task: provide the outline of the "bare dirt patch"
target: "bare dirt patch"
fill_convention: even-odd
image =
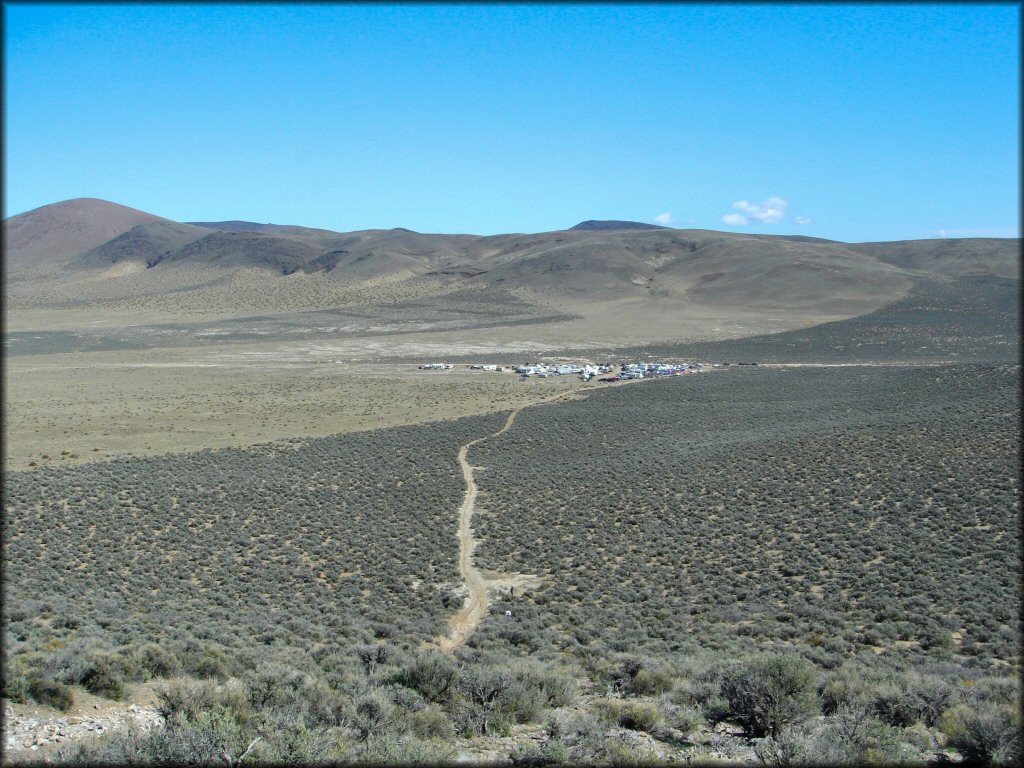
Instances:
[[[95,696],[80,688],[74,689],[74,703],[68,711],[62,712],[51,707],[35,704],[16,704],[4,700],[3,749],[6,760],[12,763],[24,762],[53,761],[59,757],[58,751],[78,743],[95,739],[132,725],[145,730],[162,726],[162,719],[156,708],[157,692],[152,684],[141,684],[128,687],[125,700],[119,702]]]
[[[9,358],[5,366],[5,465],[8,470],[108,459],[117,456],[138,456],[252,444],[296,437],[311,437],[451,419],[506,410],[537,399],[538,394],[578,385],[578,380],[519,381],[514,374],[472,371],[462,368],[444,372],[420,371],[413,365],[337,362],[306,350],[236,349],[215,354],[186,351],[92,353]]]

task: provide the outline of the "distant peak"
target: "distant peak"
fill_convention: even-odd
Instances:
[[[662,226],[632,221],[606,220],[588,220],[575,225],[569,230],[584,231],[634,230],[662,229],[667,228]]]

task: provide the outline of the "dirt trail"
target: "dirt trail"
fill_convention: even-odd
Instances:
[[[539,582],[538,577],[518,574],[490,577],[485,577],[473,564],[473,550],[475,546],[471,525],[478,490],[474,474],[474,468],[468,461],[468,451],[474,445],[499,436],[510,429],[519,413],[526,408],[560,399],[584,391],[591,391],[604,387],[589,385],[556,394],[521,406],[510,412],[503,427],[495,433],[471,441],[460,448],[458,458],[466,485],[466,490],[459,514],[458,538],[459,542],[459,570],[469,593],[463,606],[449,621],[446,636],[437,639],[437,643],[444,652],[449,653],[464,644],[486,614],[488,606],[487,595],[488,586],[497,587],[522,584],[531,585]]]

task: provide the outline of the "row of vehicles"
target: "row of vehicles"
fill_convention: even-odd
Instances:
[[[539,363],[523,366],[513,367],[514,371],[523,377],[536,376],[540,378],[565,375],[577,375],[584,377],[610,372],[613,367],[609,365],[575,364],[548,365]]]
[[[611,383],[627,380],[639,379],[667,375],[679,375],[700,372],[703,367],[700,363],[625,363],[619,366],[619,372],[614,372],[614,366],[609,365],[559,366],[552,368],[545,366],[526,366],[514,369],[521,374],[521,380],[533,375],[542,378],[557,375],[578,374],[583,381],[590,381],[600,374],[608,374],[597,378],[598,381]]]
[[[532,376],[539,378],[548,378],[556,376],[577,375],[584,381],[590,381],[602,374],[597,380],[601,382],[614,382],[668,375],[679,375],[700,372],[704,366],[699,363],[625,363],[618,366],[619,370],[615,372],[616,367],[609,364],[564,364],[550,365],[541,363],[510,367],[520,375],[520,380],[524,380]],[[481,364],[472,364],[465,367],[476,370],[503,372],[508,366]],[[451,364],[431,363],[418,366],[422,370],[449,370],[453,368]]]
[[[620,375],[622,379],[652,378],[656,376],[679,375],[701,372],[703,368],[703,364],[697,363],[631,363],[622,365]]]

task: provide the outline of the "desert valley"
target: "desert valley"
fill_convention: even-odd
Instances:
[[[240,221],[180,222],[98,199],[75,198],[4,220],[4,754],[10,761],[386,762],[504,762],[518,765],[665,762],[860,763],[1014,762],[1020,758],[1020,239],[968,238],[859,243],[590,220],[553,232],[482,236],[389,229],[346,232]]]

